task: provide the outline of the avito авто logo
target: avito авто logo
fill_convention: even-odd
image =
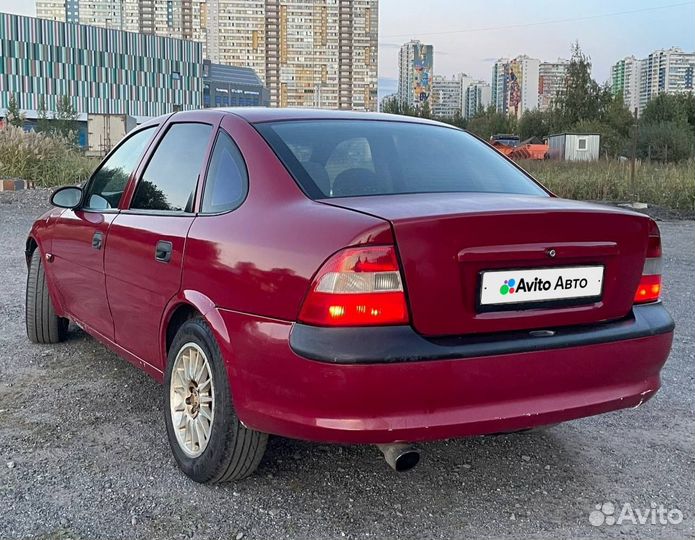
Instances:
[[[519,279],[518,284],[516,278],[506,279],[500,288],[500,294],[504,295],[525,292],[535,292],[555,290],[560,290],[582,289],[587,287],[589,281],[585,278],[564,278],[560,275],[554,284],[549,280],[544,280],[537,277],[532,280],[527,280],[522,277]]]

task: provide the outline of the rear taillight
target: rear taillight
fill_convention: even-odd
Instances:
[[[635,294],[634,303],[644,303],[657,301],[660,297],[661,289],[662,259],[662,254],[660,233],[657,224],[652,221],[650,227],[647,251],[641,279]]]
[[[358,326],[406,324],[408,320],[408,311],[397,257],[393,246],[370,246],[372,247],[348,248],[333,255],[321,268],[314,279],[302,306],[299,317],[300,322],[322,326]]]

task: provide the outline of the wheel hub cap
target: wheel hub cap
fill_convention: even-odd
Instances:
[[[205,353],[196,343],[190,342],[181,347],[174,362],[170,391],[170,405],[172,424],[180,448],[190,457],[197,457],[205,450],[211,434],[214,416],[214,389],[210,364]]]

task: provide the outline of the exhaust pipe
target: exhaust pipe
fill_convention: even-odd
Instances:
[[[403,443],[393,443],[391,444],[378,444],[377,446],[384,456],[385,460],[391,468],[398,472],[405,472],[415,467],[418,463],[420,459],[420,453],[419,449],[409,444]]]

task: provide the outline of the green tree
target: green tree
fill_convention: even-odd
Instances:
[[[56,112],[54,118],[54,131],[72,141],[76,141],[78,127],[77,122],[78,114],[68,96],[61,96],[58,100],[56,108]]]
[[[581,120],[595,120],[600,118],[603,107],[611,96],[608,87],[601,87],[591,76],[591,62],[589,57],[583,53],[577,41],[572,47],[572,54],[567,70],[565,88],[560,91],[554,102],[554,108],[560,124],[566,129],[574,125]]]
[[[422,118],[430,118],[431,116],[431,110],[430,106],[429,101],[424,101],[420,107],[418,109],[418,113],[417,115]]]
[[[37,113],[38,115],[35,131],[47,133],[51,131],[51,127],[44,98],[40,96]]]
[[[600,149],[601,155],[612,158],[631,155],[631,143],[635,121],[634,117],[625,105],[621,96],[613,96],[606,93],[598,119],[585,119],[572,126],[572,130],[578,132],[597,133],[601,134]]]
[[[617,133],[626,138],[629,138],[635,121],[634,115],[627,107],[624,103],[622,95],[616,96],[608,96],[605,100],[601,116],[601,120],[612,127]]]
[[[643,158],[660,161],[678,161],[695,156],[695,96],[688,94],[668,94],[662,93],[650,101],[643,110],[640,120],[640,132],[638,154]]]
[[[18,102],[14,94],[10,94],[7,110],[6,119],[9,124],[17,127],[22,128],[25,122],[26,117],[24,113],[21,112]]]
[[[482,138],[488,140],[493,134],[511,133],[515,133],[517,125],[516,119],[511,116],[497,112],[494,106],[490,106],[485,110],[479,113],[468,121],[467,129]]]
[[[693,150],[695,146],[695,136],[686,122],[668,121],[641,126],[638,147],[638,155],[642,158],[665,162],[677,162],[693,157]]]
[[[445,122],[460,128],[465,130],[467,126],[467,119],[462,116],[461,111],[457,109],[453,117],[448,119],[444,119]]]
[[[691,128],[694,134],[695,132],[695,94],[691,93],[685,93],[683,94],[679,94],[680,99],[682,100],[683,111],[687,122]]]
[[[526,111],[521,117],[518,124],[518,130],[521,141],[533,137],[537,137],[541,138],[546,137],[549,133],[548,116],[545,112],[538,110],[532,110],[530,111]]]
[[[400,114],[400,107],[396,96],[385,97],[382,103],[381,112],[391,114]]]
[[[417,116],[417,110],[409,104],[405,103],[400,103],[397,97],[393,95],[393,97],[386,99],[385,100],[382,107],[382,112],[391,114],[395,114],[407,116]]]
[[[673,122],[687,124],[695,131],[695,95],[691,94],[671,94],[661,93],[647,103],[642,113],[641,119],[641,123],[645,125],[657,124],[663,122]]]

